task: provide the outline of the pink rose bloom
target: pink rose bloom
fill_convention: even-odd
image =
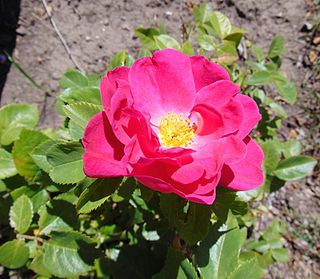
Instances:
[[[249,190],[257,187],[263,183],[263,174],[261,167],[264,156],[262,150],[248,135],[261,118],[256,104],[250,97],[240,94],[240,87],[231,82],[227,70],[202,56],[188,56],[176,50],[167,49],[154,52],[153,57],[144,57],[137,60],[131,67],[120,67],[108,72],[101,82],[101,92],[104,111],[94,116],[86,127],[83,140],[85,151],[83,156],[85,174],[90,177],[100,178],[120,176],[132,176],[145,186],[163,193],[174,193],[184,198],[197,203],[212,204],[215,198],[216,187],[219,185],[236,190]]]

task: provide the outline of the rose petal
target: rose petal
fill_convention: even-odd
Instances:
[[[145,57],[138,60],[134,63],[129,73],[129,77],[135,108],[143,113],[147,116],[151,116],[152,123],[158,124],[161,117],[170,113],[189,113],[194,104],[195,94],[195,90],[190,60],[188,56],[178,51],[170,49],[160,51],[156,51],[152,57]]]
[[[250,137],[246,137],[244,141],[247,145],[247,153],[245,158],[235,163],[227,164],[223,166],[220,184],[228,188],[241,191],[254,189],[262,184],[264,179],[263,174],[261,167],[264,157],[263,152],[259,145],[254,142]]]
[[[238,102],[240,102],[243,108],[243,112],[244,112],[243,116],[243,120],[240,126],[239,131],[237,134],[238,137],[243,138],[247,136],[250,132],[257,124],[260,121],[261,117],[260,112],[259,114],[259,109],[256,103],[253,99],[248,96],[242,94],[238,94],[235,98]]]
[[[116,90],[117,86],[117,81],[119,80],[123,80],[128,81],[128,74],[130,69],[129,68],[124,66],[120,66],[111,71],[108,71],[106,76],[102,79],[100,86],[101,96],[102,100],[102,104],[105,110],[107,110],[110,106],[111,99]]]
[[[195,105],[209,105],[217,109],[222,107],[228,103],[236,94],[240,92],[240,87],[232,82],[228,80],[219,80],[204,87],[198,92],[197,93],[196,102],[195,100]]]
[[[228,73],[223,67],[219,65],[214,62],[208,61],[205,57],[198,55],[196,56],[191,56],[190,58],[194,80],[196,92],[197,92],[202,88],[219,80],[230,80],[229,74]]]
[[[124,157],[124,146],[115,136],[111,128],[111,126],[105,113],[101,112],[94,116],[87,125],[82,142],[86,151],[83,156],[84,164],[84,171],[87,176],[92,177],[100,177],[98,178],[107,177],[129,175],[126,166],[126,161]]]

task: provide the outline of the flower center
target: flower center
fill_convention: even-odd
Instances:
[[[191,142],[195,135],[195,127],[191,123],[189,119],[184,119],[182,113],[178,114],[172,113],[168,113],[167,115],[161,118],[160,123],[160,131],[159,136],[161,144],[167,147],[186,147]]]

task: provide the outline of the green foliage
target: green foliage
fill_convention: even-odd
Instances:
[[[10,223],[13,228],[19,233],[22,234],[28,231],[29,228],[32,222],[33,214],[33,205],[31,201],[26,195],[22,195],[14,202],[10,210]]]
[[[56,130],[35,130],[39,117],[37,106],[25,104],[11,104],[0,108],[0,222],[1,228],[0,264],[7,269],[19,269],[19,275],[24,278],[76,278],[80,277],[105,278],[185,278],[250,279],[261,278],[271,263],[288,261],[288,254],[283,244],[284,225],[276,220],[265,230],[252,235],[248,233],[256,227],[257,215],[266,213],[267,209],[252,208],[249,202],[260,200],[267,194],[280,188],[288,181],[299,179],[311,174],[316,162],[313,158],[301,154],[303,146],[296,140],[280,141],[276,133],[287,116],[284,104],[294,104],[297,93],[295,87],[281,70],[281,57],[285,50],[283,37],[277,35],[266,52],[245,38],[246,31],[233,25],[227,17],[218,11],[213,11],[206,3],[194,8],[194,21],[187,25],[181,40],[170,36],[163,27],[155,28],[139,28],[134,31],[143,46],[136,58],[150,56],[156,49],[171,48],[178,49],[189,55],[199,54],[204,55],[224,66],[230,74],[232,81],[239,85],[243,93],[255,99],[263,118],[253,135],[262,147],[265,154],[264,169],[266,182],[259,188],[244,192],[236,192],[217,186],[217,197],[212,207],[189,202],[173,194],[162,194],[146,188],[131,177],[127,178],[92,179],[84,176],[82,155],[84,151],[81,141],[87,123],[96,114],[103,111],[99,88],[102,74],[89,75],[70,69],[64,74],[60,82],[61,92],[57,97],[56,109],[65,119],[64,124]],[[119,66],[130,66],[136,60],[125,51],[119,51],[107,65],[109,70]]]
[[[39,113],[37,108],[35,105],[23,104],[8,104],[10,105],[3,106],[0,110],[0,145],[10,145],[13,141],[17,140],[21,131],[26,128],[31,129],[35,127],[39,120]]]

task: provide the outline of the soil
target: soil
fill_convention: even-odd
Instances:
[[[250,39],[267,50],[273,36],[281,33],[285,38],[287,48],[283,63],[283,68],[296,85],[299,93],[299,99],[296,106],[288,108],[290,116],[281,131],[282,138],[297,138],[302,141],[305,153],[319,158],[320,126],[320,69],[319,50],[320,46],[319,15],[319,0],[275,0],[271,1],[259,0],[225,0],[223,1],[209,1],[212,7],[226,14],[234,24],[248,30]],[[181,32],[181,24],[191,16],[187,6],[198,1],[160,0],[120,0],[116,1],[106,0],[87,1],[83,0],[55,0],[48,3],[58,27],[67,41],[73,55],[86,72],[103,72],[112,56],[119,50],[126,50],[134,56],[138,51],[139,43],[133,32],[134,28],[141,26],[154,26],[163,23],[167,28],[168,33],[179,39]],[[320,193],[319,168],[312,176],[303,181],[288,184],[279,191],[266,197],[262,204],[266,205],[270,212],[261,222],[268,222],[275,217],[285,220],[288,224],[288,232],[286,236],[286,245],[290,251],[291,259],[289,263],[276,265],[270,268],[265,278],[320,278],[320,235]],[[16,49],[13,56],[32,78],[53,95],[59,93],[58,82],[62,74],[73,65],[52,27],[40,1],[30,0],[21,2],[21,8]],[[55,113],[54,103],[55,99],[34,88],[16,68],[12,66],[2,96],[2,104],[17,102],[37,103],[41,108],[42,114],[40,127],[59,126],[63,120]]]

